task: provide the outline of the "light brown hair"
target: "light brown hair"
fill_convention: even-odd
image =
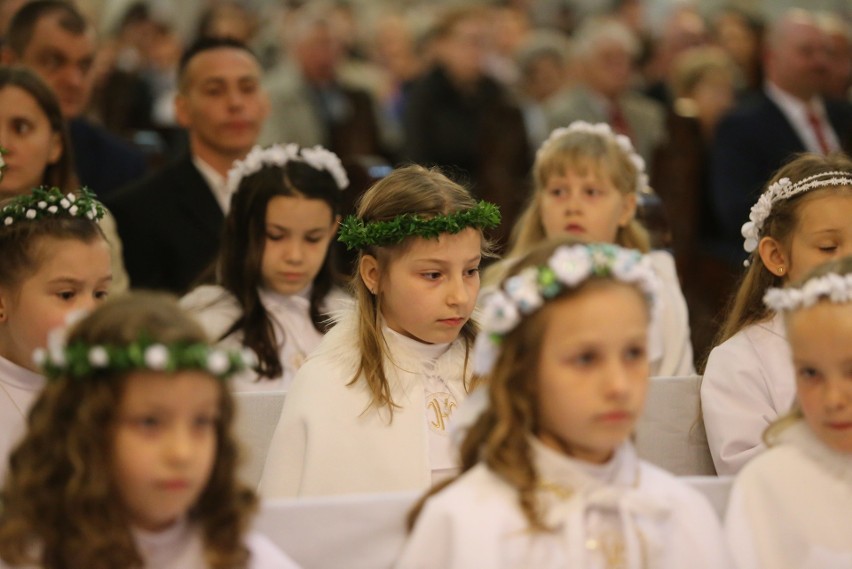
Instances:
[[[4,509],[0,515],[0,559],[11,566],[36,565],[44,569],[90,569],[141,568],[144,563],[133,541],[127,516],[117,496],[110,460],[116,417],[128,374],[111,375],[99,374],[84,378],[61,377],[48,383],[27,417],[27,434],[11,455],[7,479],[0,495]],[[247,568],[250,555],[242,540],[258,501],[253,491],[236,480],[238,449],[232,431],[234,403],[226,384],[211,377],[220,387],[220,417],[216,427],[217,449],[211,476],[188,517],[199,526],[208,567],[219,569]],[[69,342],[83,342],[89,345],[129,344],[145,333],[149,339],[166,344],[176,342],[209,342],[200,326],[169,295],[153,293],[130,293],[107,301],[70,330]]]
[[[538,477],[533,461],[529,437],[539,431],[538,402],[538,370],[541,347],[548,324],[552,305],[577,296],[595,287],[612,286],[616,282],[610,277],[592,276],[574,288],[565,288],[538,310],[522,318],[519,324],[502,338],[498,357],[490,374],[482,379],[484,389],[488,390],[489,405],[468,430],[460,449],[462,472],[457,477],[435,487],[422,498],[408,516],[409,530],[413,526],[426,500],[453,482],[465,472],[482,462],[516,491],[520,507],[531,528],[537,531],[548,531],[547,527],[542,519],[535,493]],[[565,237],[539,243],[513,265],[504,280],[530,267],[545,265],[558,246],[578,244],[574,238]]]
[[[397,169],[371,187],[359,200],[356,216],[366,223],[389,220],[401,214],[414,214],[427,219],[473,208],[477,203],[468,190],[444,176],[438,169],[413,165]],[[387,407],[392,418],[394,405],[384,363],[386,358],[392,358],[381,330],[381,294],[372,295],[357,270],[350,283],[358,305],[360,361],[349,386],[361,381],[366,383],[372,396],[371,404],[377,408]],[[376,259],[383,278],[387,273],[388,265],[406,251],[416,237],[410,237],[393,246],[370,246],[359,251],[356,266],[360,266],[363,256],[370,256]],[[468,320],[461,329],[460,335],[466,346],[464,370],[467,370],[468,357],[477,329],[473,320]],[[482,249],[484,255],[490,254],[491,244],[483,236]]]
[[[590,168],[609,178],[620,193],[625,196],[637,193],[638,170],[614,139],[586,132],[572,132],[542,145],[536,156],[532,171],[534,188],[526,207],[512,231],[507,258],[514,258],[524,254],[533,246],[547,238],[541,216],[541,199],[549,179],[555,175],[562,175],[569,169],[583,172]],[[646,230],[637,219],[632,219],[627,225],[618,229],[615,240],[615,244],[645,253],[650,250],[650,239]],[[500,279],[488,275],[488,284]]]
[[[726,319],[713,345],[719,345],[747,326],[770,318],[774,313],[763,303],[762,297],[770,287],[781,287],[784,279],[770,271],[765,267],[756,249],[749,257],[749,266],[740,281],[736,291],[729,302]],[[802,193],[785,200],[781,200],[773,204],[771,212],[764,222],[759,237],[771,237],[780,243],[789,253],[792,237],[798,225],[798,216],[802,205],[816,196],[832,193],[849,192],[848,188],[832,187],[824,187]],[[772,177],[763,191],[782,178],[788,178],[794,183],[807,177],[826,172],[843,171],[852,174],[852,161],[845,155],[838,153],[827,156],[808,153],[803,153],[777,171]]]

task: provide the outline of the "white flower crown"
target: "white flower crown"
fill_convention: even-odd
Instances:
[[[761,195],[750,211],[749,221],[742,225],[741,231],[744,241],[743,247],[746,252],[751,253],[757,248],[764,223],[771,213],[774,205],[780,201],[789,199],[794,196],[812,190],[828,186],[841,186],[852,185],[852,172],[840,171],[829,171],[807,177],[794,183],[788,178],[782,178],[768,187]]]
[[[810,279],[799,288],[770,288],[765,294],[763,299],[765,304],[776,312],[791,311],[812,306],[821,300],[828,300],[833,303],[842,304],[852,302],[852,274],[841,275],[834,273],[824,275]]]
[[[564,290],[578,287],[583,282],[594,277],[606,277],[637,285],[648,297],[653,305],[657,301],[658,279],[649,259],[636,251],[609,244],[578,244],[558,246],[545,266],[530,266],[504,281],[501,288],[487,295],[484,300],[479,322],[481,329],[474,346],[473,357],[474,372],[480,375],[488,374],[495,364],[503,337],[515,328],[525,316],[534,312],[548,300],[555,297]]]
[[[293,142],[285,145],[277,144],[264,148],[258,145],[253,148],[244,159],[235,161],[227,176],[227,186],[230,194],[236,192],[242,179],[257,172],[265,166],[273,166],[282,167],[290,161],[298,161],[306,163],[316,170],[325,170],[333,177],[339,190],[345,190],[349,184],[348,177],[340,159],[336,154],[319,145],[310,148],[301,147]]]
[[[549,136],[536,152],[536,160],[537,162],[545,151],[561,137],[574,133],[586,133],[609,139],[614,141],[634,165],[637,171],[636,192],[643,193],[648,190],[649,184],[645,161],[636,151],[630,140],[627,136],[615,133],[607,123],[591,123],[584,121],[574,121],[567,127],[560,127],[553,130]]]

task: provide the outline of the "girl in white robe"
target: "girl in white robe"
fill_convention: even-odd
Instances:
[[[475,331],[471,318],[479,288],[478,269],[485,242],[481,231],[500,222],[495,205],[475,201],[467,190],[436,171],[414,166],[397,169],[365,192],[356,214],[342,224],[340,240],[359,250],[358,271],[353,281],[357,299],[355,308],[338,315],[338,321],[294,378],[268,452],[260,490],[265,497],[274,497],[421,490],[457,472],[458,461],[451,448],[450,429],[454,413],[470,388],[471,372],[468,362]]]
[[[636,152],[628,138],[614,133],[606,123],[591,124],[579,120],[567,127],[554,130],[537,152],[532,172],[535,187],[528,206],[513,230],[509,250],[504,260],[487,268],[482,284],[486,289],[497,282],[521,256],[533,246],[546,239],[562,236],[571,236],[584,242],[612,243],[648,254],[655,272],[660,281],[659,309],[652,324],[649,356],[652,376],[681,376],[694,374],[693,352],[691,344],[687,305],[681,289],[673,257],[669,252],[660,250],[650,251],[651,245],[647,232],[635,217],[638,196],[649,190],[644,161]]]
[[[488,392],[486,407],[471,426],[461,448],[464,474],[427,496],[421,510],[412,512],[413,531],[396,569],[609,568],[728,568],[730,563],[717,516],[702,495],[672,475],[638,459],[628,438],[644,404],[649,368],[647,348],[651,297],[657,283],[651,263],[636,252],[610,245],[561,241],[541,244],[521,260],[497,290],[484,300],[482,326],[475,348],[476,373],[483,372]]]
[[[53,345],[39,356],[48,382],[29,416],[26,435],[14,453],[2,495],[3,509],[0,513],[0,567],[32,568],[105,569],[134,566],[149,569],[296,569],[296,565],[263,536],[248,532],[257,501],[254,491],[243,486],[237,476],[239,449],[231,433],[235,405],[225,379],[247,364],[242,353],[211,348],[201,327],[167,295],[129,292],[95,309],[69,330],[67,343]]]
[[[745,249],[750,253],[749,266],[740,284],[718,339],[707,360],[701,387],[701,406],[710,449],[718,475],[735,474],[751,459],[765,449],[761,435],[770,424],[790,410],[795,394],[794,374],[782,318],[762,303],[762,296],[769,288],[797,280],[820,263],[852,253],[852,218],[845,214],[852,209],[852,163],[847,157],[804,154],[778,171],[752,210],[750,221],[744,225]]]
[[[0,485],[4,478],[10,453],[23,435],[26,415],[44,385],[44,380],[32,357],[34,350],[47,346],[49,331],[65,322],[67,316],[76,311],[89,309],[107,297],[112,277],[109,247],[98,224],[105,211],[91,194],[64,194],[56,189],[41,188],[9,200],[0,201]],[[89,218],[86,214],[91,208],[100,213]]]
[[[320,147],[302,148],[292,144],[287,146],[255,147],[243,160],[235,162],[227,182],[235,191],[226,220],[221,249],[215,262],[215,283],[198,287],[184,297],[180,303],[196,316],[211,336],[223,346],[244,346],[256,352],[259,368],[234,377],[234,390],[286,391],[300,366],[318,344],[328,327],[328,313],[347,297],[337,286],[330,246],[340,219],[341,193],[349,183],[338,156]]]
[[[738,569],[839,569],[852,567],[852,542],[849,531],[852,521],[852,383],[849,370],[852,351],[852,257],[821,266],[794,289],[774,290],[765,297],[775,311],[784,312],[794,365],[797,400],[794,410],[768,428],[765,438],[770,448],[745,466],[735,480],[726,514],[726,534]]]

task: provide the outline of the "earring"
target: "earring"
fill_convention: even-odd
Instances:
[[[781,267],[778,267],[777,271],[779,275],[782,275],[784,271],[784,267],[783,266],[779,266]]]

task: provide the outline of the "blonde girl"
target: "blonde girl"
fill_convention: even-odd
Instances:
[[[852,566],[852,543],[849,539],[849,528],[852,523],[852,377],[849,370],[852,357],[852,256],[819,267],[792,287],[770,290],[765,297],[768,308],[783,317],[791,351],[796,390],[796,402],[791,412],[771,425],[763,436],[769,449],[745,466],[735,481],[726,517],[726,533],[738,569],[817,569],[845,568]]]
[[[109,247],[98,224],[104,213],[102,206],[89,192],[65,193],[56,188],[40,188],[0,202],[0,483],[5,473],[9,453],[24,431],[25,416],[44,384],[44,379],[32,358],[33,351],[46,345],[49,330],[64,323],[67,316],[75,311],[89,309],[107,297],[112,277]]]
[[[498,282],[517,258],[544,239],[568,235],[585,242],[612,243],[644,253],[649,252],[650,244],[647,232],[635,218],[638,194],[647,191],[648,182],[643,159],[638,155],[627,137],[615,134],[606,123],[592,124],[577,120],[568,127],[555,129],[537,152],[533,170],[534,191],[527,207],[513,230],[511,246],[505,260],[490,268],[483,279],[486,287]],[[679,283],[672,256],[663,250],[648,253],[661,284],[659,320],[653,323],[650,358],[652,375],[687,375],[694,372],[687,308]]]
[[[96,309],[70,329],[66,343],[54,345],[38,354],[49,380],[28,418],[28,432],[11,457],[9,476],[2,492],[3,511],[0,515],[0,566],[54,569],[290,568],[295,566],[266,539],[246,533],[257,501],[253,491],[237,482],[238,447],[231,433],[234,404],[223,380],[244,365],[242,354],[211,349],[202,329],[167,296],[149,293],[124,294]]]
[[[701,388],[702,411],[710,448],[718,474],[733,474],[764,448],[760,437],[770,423],[789,410],[795,395],[794,375],[782,317],[761,301],[769,287],[777,287],[800,278],[819,264],[852,253],[852,162],[844,155],[823,156],[803,153],[777,172],[751,211],[750,219],[743,227],[745,250],[750,253],[747,269],[738,287],[717,341],[707,360]]]
[[[229,186],[236,190],[225,223],[221,248],[215,263],[215,283],[198,287],[183,298],[180,303],[198,318],[210,336],[225,346],[244,346],[255,352],[259,361],[258,371],[237,375],[232,386],[237,390],[286,390],[306,357],[319,343],[328,326],[327,312],[346,297],[337,285],[329,248],[340,220],[341,194],[348,185],[348,178],[337,155],[319,146],[307,148],[289,144],[254,148],[244,160],[236,162],[229,174]]]
[[[479,291],[479,263],[487,246],[482,231],[500,223],[495,205],[474,201],[469,192],[437,171],[411,165],[394,171],[363,194],[356,213],[342,224],[339,239],[359,252],[353,285],[357,306],[341,315],[312,356],[299,371],[290,389],[270,448],[260,490],[266,496],[315,495],[426,489],[435,481],[451,475],[459,466],[448,437],[452,416],[471,386],[469,354],[476,331],[471,316]]]
[[[629,438],[644,405],[649,367],[647,347],[649,323],[658,282],[651,262],[636,252],[608,244],[584,244],[564,239],[540,244],[519,260],[495,291],[485,297],[481,331],[475,346],[476,372],[484,374],[487,404],[468,432],[461,448],[463,474],[426,498],[422,512],[412,512],[413,532],[396,568],[438,569],[534,567],[540,569],[571,567],[668,568],[720,568],[729,566],[718,519],[703,497],[677,478],[638,459]]]

